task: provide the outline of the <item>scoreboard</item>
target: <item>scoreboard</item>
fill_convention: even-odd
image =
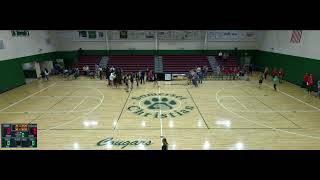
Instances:
[[[32,148],[36,148],[37,146],[37,124],[2,124],[1,127],[1,147],[4,148],[12,148],[19,147]]]

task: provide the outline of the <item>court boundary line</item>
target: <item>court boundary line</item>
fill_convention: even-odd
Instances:
[[[297,127],[301,128],[299,125],[289,119],[285,116],[279,112],[274,112],[281,116],[288,121],[289,121]],[[265,106],[273,111],[275,110],[257,97],[254,98]],[[250,95],[250,93],[246,91],[242,88],[240,86],[240,90],[241,90],[247,94]]]
[[[48,108],[49,112],[51,111],[49,110],[61,102],[66,98],[64,97],[63,97],[56,102],[50,107]],[[47,113],[43,113],[41,114],[34,119],[31,120],[28,124],[29,124],[34,121],[37,120],[42,116],[46,114]],[[71,95],[78,90],[77,88],[75,91],[71,92]]]
[[[316,110],[274,110],[270,111],[264,110],[247,110],[249,111],[237,109],[235,110],[238,110],[233,112],[244,113],[269,113],[280,112],[297,113],[306,113],[311,112],[309,113],[318,112],[320,111]],[[220,100],[226,98],[232,98],[232,96],[219,96],[219,98]],[[241,97],[245,97],[247,96],[243,96]]]
[[[276,131],[284,132],[290,134],[298,135],[299,136],[311,138],[320,140],[320,137],[319,137],[308,135],[301,134],[297,133],[284,130],[277,128],[272,127],[264,124],[263,123],[259,123],[255,121],[250,120],[247,118],[232,111],[227,108],[222,104],[220,103],[220,99],[218,98],[218,94],[224,89],[226,88],[222,88],[220,89],[216,92],[216,99],[219,105],[225,109],[227,111],[247,121],[251,122],[260,126],[266,127],[272,129]]]
[[[94,111],[99,107],[101,106],[102,102],[103,102],[105,97],[104,95],[99,89],[91,87],[87,87],[85,88],[89,88],[97,90],[102,96],[102,99],[101,99],[99,104],[90,110],[89,112],[85,113],[85,115],[82,115],[78,116],[75,118],[64,123],[56,125],[57,126],[52,127],[42,131],[38,131],[41,133],[42,132],[50,131],[50,130],[61,126],[72,122],[79,119],[80,118],[84,117],[84,116],[89,114]]]
[[[192,100],[196,107],[198,111],[198,113],[199,113],[207,128],[208,129],[210,129],[202,114],[194,100],[192,95],[190,93],[187,87],[186,89],[187,91]]]
[[[47,87],[40,90],[22,99],[4,108],[0,110],[1,113],[2,111],[7,109],[25,100],[35,95],[36,94],[37,94],[51,87],[56,85],[56,83],[55,83],[53,84],[52,84],[48,86]]]
[[[269,130],[271,131],[273,129],[267,128],[210,128],[210,130],[244,130]],[[55,130],[63,131],[74,130],[88,130],[90,131],[95,130],[99,130],[104,131],[102,130],[109,131],[115,131],[111,128],[105,128],[87,129],[82,129],[76,128],[74,129],[52,129]],[[140,131],[147,130],[151,130],[156,131],[160,129],[158,128],[142,128],[144,129],[138,128],[140,129],[117,129],[117,131],[134,131],[136,130]],[[164,128],[162,129],[169,130],[202,130],[206,130],[206,128]],[[277,128],[280,129],[302,129],[300,128]],[[38,129],[41,130],[47,130],[45,129]]]
[[[290,97],[302,103],[303,103],[308,106],[318,110],[319,112],[320,110],[320,108],[316,107],[312,105],[297,98],[293,96],[282,91],[277,89],[277,91],[288,96],[289,97]],[[262,84],[264,85],[272,89],[274,89],[272,87],[266,84]]]

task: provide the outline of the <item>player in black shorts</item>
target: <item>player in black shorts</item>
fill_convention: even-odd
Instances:
[[[125,89],[127,93],[129,91],[128,88],[129,90],[128,77],[129,76],[125,75],[124,76],[123,80],[126,87]]]
[[[133,89],[134,77],[133,73],[131,73],[130,76],[131,89]]]
[[[263,82],[264,77],[262,73],[259,80],[259,87],[260,89]]]

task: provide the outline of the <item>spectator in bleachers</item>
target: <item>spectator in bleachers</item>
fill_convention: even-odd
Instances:
[[[220,65],[218,65],[217,68],[217,74],[220,75]]]

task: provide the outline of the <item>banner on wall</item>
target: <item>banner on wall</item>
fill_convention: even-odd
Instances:
[[[160,30],[162,31],[158,31],[158,38],[161,40],[201,40],[201,31],[197,30]]]
[[[74,37],[73,41],[105,41],[105,32],[101,31],[90,31],[80,30],[82,31],[78,31],[74,32]],[[64,37],[67,38],[71,38],[71,34],[69,33],[65,34],[69,36]]]
[[[97,32],[95,31],[88,31],[88,38],[91,39],[96,39],[97,37]]]
[[[120,39],[127,39],[128,37],[128,31],[120,31]]]
[[[255,31],[240,31],[222,30],[218,31],[218,30],[216,31],[208,31],[208,41],[256,41],[256,35]]]
[[[29,30],[12,30],[11,33],[13,37],[23,37],[30,36],[30,34]]]

